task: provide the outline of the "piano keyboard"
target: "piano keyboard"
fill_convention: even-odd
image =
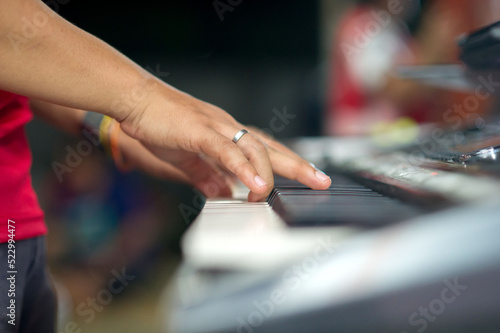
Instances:
[[[250,203],[246,201],[248,191],[242,184],[234,190],[234,199],[210,199],[183,238],[182,247],[186,262],[200,268],[219,269],[249,269],[254,270],[274,268],[307,256],[318,243],[318,239],[326,237],[338,245],[353,238],[356,234],[410,220],[425,215],[431,219],[435,211],[481,202],[497,196],[500,191],[500,181],[489,174],[475,174],[473,170],[465,173],[463,166],[460,170],[429,167],[431,161],[426,158],[422,164],[412,164],[407,153],[401,152],[390,152],[382,153],[364,140],[324,139],[302,139],[295,146],[299,152],[317,165],[334,168],[335,172],[329,173],[332,178],[332,185],[327,191],[314,191],[296,182],[280,178],[276,179],[275,188],[265,203]],[[346,174],[356,179],[347,178]],[[321,154],[322,158],[313,154]]]
[[[287,224],[294,227],[305,227],[321,225],[357,225],[363,227],[378,227],[404,220],[423,214],[425,210],[418,206],[407,204],[397,199],[388,197],[340,175],[332,175],[332,185],[327,191],[317,191],[309,189],[305,186],[298,183],[283,179],[277,180],[276,187],[270,196],[268,202]]]
[[[340,244],[351,236],[369,228],[380,227],[423,214],[423,209],[383,195],[340,175],[332,175],[332,186],[327,191],[314,191],[296,182],[280,178],[276,180],[275,188],[266,202],[252,203],[245,200],[248,190],[240,184],[235,190],[235,199],[208,199],[203,209],[182,240],[183,253],[186,261],[197,267],[225,269],[267,269],[288,263],[311,253],[321,239],[328,238],[330,242]]]
[[[358,230],[354,227],[318,228],[288,228],[283,220],[270,206],[267,202],[259,203],[252,203],[237,199],[225,200],[208,199],[200,214],[183,237],[182,242],[183,255],[186,262],[198,268],[241,270],[265,270],[291,262],[310,253],[318,243],[318,239],[328,237],[331,241],[340,243]]]

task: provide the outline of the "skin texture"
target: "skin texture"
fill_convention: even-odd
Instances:
[[[46,103],[77,110],[92,110],[109,116],[117,120],[134,145],[144,147],[157,158],[183,172],[189,182],[199,187],[224,177],[226,171],[235,175],[250,189],[249,200],[256,201],[267,197],[273,186],[273,173],[297,180],[314,189],[327,189],[331,183],[330,179],[319,172],[298,156],[278,143],[255,132],[244,135],[236,145],[230,140],[243,126],[222,109],[193,97],[170,86],[151,75],[107,44],[76,27],[59,16],[38,0],[0,0],[0,89],[20,94]],[[142,147],[131,152],[123,152],[129,156],[141,153],[141,165],[149,164]],[[62,109],[55,107],[47,107],[47,117],[57,118]],[[66,124],[61,120],[57,123],[64,126],[75,126]],[[221,185],[221,194],[227,191]]]

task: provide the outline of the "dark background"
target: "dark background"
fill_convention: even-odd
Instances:
[[[319,130],[316,70],[319,59],[319,5],[317,1],[297,0],[256,1],[244,0],[230,11],[225,11],[221,20],[214,6],[215,1],[83,1],[71,0],[66,4],[59,6],[59,13],[71,22],[102,39],[144,67],[157,68],[170,74],[165,80],[176,87],[204,100],[211,102],[225,109],[242,122],[268,128],[273,108],[281,109],[287,105],[288,112],[298,116],[281,133],[273,133],[278,137],[318,134]],[[220,2],[230,6],[226,0]]]
[[[235,57],[248,60],[260,60],[286,58],[293,58],[312,61],[316,60],[317,31],[314,23],[317,18],[317,6],[315,1],[286,1],[282,0],[268,1],[242,0],[240,4],[223,13],[224,21],[220,20],[213,1],[143,1],[139,3],[135,1],[80,1],[72,0],[66,5],[61,5],[59,13],[65,18],[87,31],[110,43],[126,54],[139,56],[152,53],[159,57],[168,57],[175,56],[192,59],[213,53],[214,59]]]

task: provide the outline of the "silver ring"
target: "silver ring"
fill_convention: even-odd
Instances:
[[[232,140],[235,144],[240,140],[242,136],[248,133],[250,133],[245,129],[240,130],[237,134],[236,134]]]

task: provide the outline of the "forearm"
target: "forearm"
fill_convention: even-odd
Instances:
[[[53,12],[39,0],[18,0],[14,1],[0,0],[0,84],[0,89],[61,105],[81,109],[89,109],[109,115],[120,120],[128,116],[128,113],[140,108],[150,100],[153,86],[160,84],[151,75],[105,43],[69,23]],[[32,34],[27,34],[23,29],[26,25],[26,20],[39,22]]]
[[[31,99],[30,102],[33,112],[42,119],[65,132],[74,136],[78,136],[81,132],[82,123],[86,112],[82,110],[58,105],[34,99]]]

